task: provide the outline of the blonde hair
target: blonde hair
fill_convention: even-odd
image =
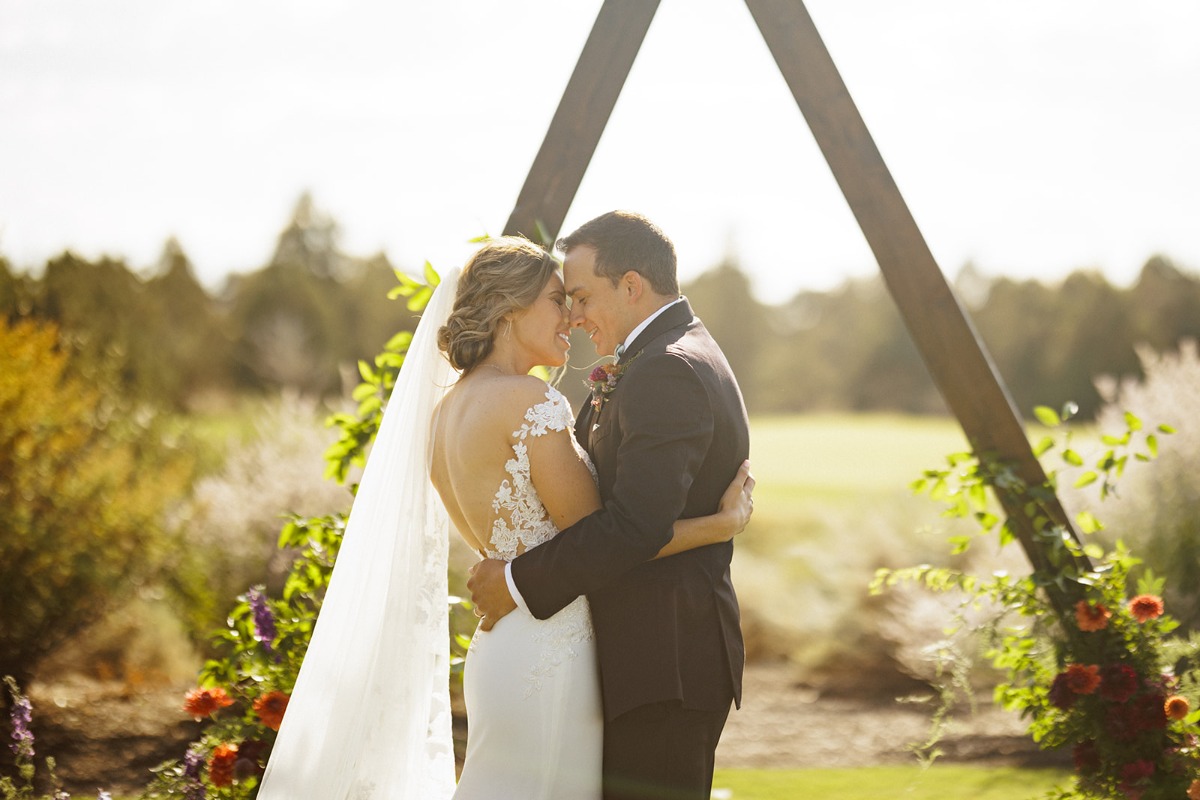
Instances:
[[[507,314],[529,307],[537,298],[559,266],[551,254],[527,239],[517,236],[506,236],[489,240],[468,262],[460,275],[453,308],[447,323],[438,331],[438,347],[447,357],[453,367],[465,373],[470,371],[491,353],[500,323]]]

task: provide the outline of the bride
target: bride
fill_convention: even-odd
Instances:
[[[448,697],[447,522],[482,556],[510,560],[600,507],[592,466],[572,435],[573,415],[563,394],[527,372],[537,365],[562,366],[569,350],[567,301],[557,263],[548,252],[517,236],[485,243],[462,270],[446,276],[422,315],[363,475],[323,606],[257,797],[262,798],[461,800],[599,800],[602,718],[591,618],[583,596],[545,622],[519,610],[499,620],[489,632],[477,631],[468,650],[464,678],[469,734],[462,776],[456,789]],[[713,516],[679,521],[660,557],[729,539],[746,527],[753,481],[744,464]]]

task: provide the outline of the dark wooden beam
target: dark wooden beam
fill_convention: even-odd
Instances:
[[[504,230],[505,234],[522,234],[536,241],[540,238],[538,225],[551,241],[557,236],[659,4],[659,0],[605,0],[597,18]]]
[[[993,454],[1011,463],[1028,486],[1039,486],[1046,482],[1045,472],[1033,453],[1019,415],[984,346],[943,275],[873,141],[833,61],[801,0],[745,0],[747,5],[821,149],[878,262],[887,285],[940,392],[962,426],[976,454]],[[1028,499],[998,488],[997,493],[1033,566],[1050,576],[1060,572],[1048,563],[1045,547],[1037,540],[1022,508]],[[1050,500],[1050,517],[1073,533],[1072,525],[1055,497]]]

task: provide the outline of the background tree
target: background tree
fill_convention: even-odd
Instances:
[[[178,241],[172,237],[166,242],[154,273],[145,285],[147,313],[153,315],[148,325],[163,333],[156,341],[170,367],[159,372],[158,396],[176,408],[183,409],[189,400],[207,391],[223,390],[231,387],[230,369],[232,342],[213,300],[196,279],[192,265]]]

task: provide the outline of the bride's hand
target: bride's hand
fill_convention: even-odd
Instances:
[[[718,506],[718,513],[729,525],[729,540],[745,529],[753,512],[753,498],[752,493],[756,482],[750,471],[750,461],[746,459],[740,467],[732,482],[723,494]]]

